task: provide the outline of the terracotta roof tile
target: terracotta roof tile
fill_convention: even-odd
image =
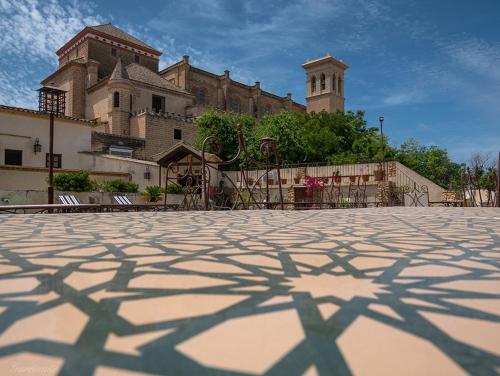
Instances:
[[[132,63],[125,67],[125,70],[130,80],[138,81],[155,86],[189,94],[189,92],[185,90],[170,82],[162,77],[157,73],[141,65],[134,63]]]
[[[89,28],[109,35],[135,44],[143,47],[151,49],[156,51],[156,49],[150,46],[144,42],[136,38],[122,30],[118,28],[110,23],[99,25],[94,26],[90,26]]]

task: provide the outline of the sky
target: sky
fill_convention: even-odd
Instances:
[[[161,68],[180,60],[186,53],[194,66],[220,74],[228,68],[233,79],[249,84],[260,81],[263,89],[282,96],[291,91],[295,101],[305,103],[305,73],[301,66],[307,59],[315,59],[329,53],[350,65],[345,76],[346,110],[364,110],[369,126],[378,126],[378,116],[385,116],[384,130],[393,146],[413,137],[423,144],[447,148],[452,159],[466,162],[473,152],[489,152],[495,155],[500,149],[500,0],[289,0],[245,1],[229,0],[97,1],[91,2],[71,0],[0,0],[0,104],[36,109],[36,91],[41,80],[55,70],[57,63],[55,51],[85,26],[110,22],[163,52],[160,62]]]

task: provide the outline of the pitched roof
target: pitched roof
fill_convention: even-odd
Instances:
[[[156,162],[161,165],[167,165],[172,162],[177,162],[179,161],[188,155],[192,155],[197,159],[201,160],[202,152],[199,150],[181,140],[168,149],[162,152],[156,154],[151,157]],[[216,155],[209,153],[205,153],[205,157],[207,162],[214,163],[219,163],[223,161]]]
[[[141,65],[135,63],[131,63],[125,67],[126,74],[130,80],[138,81],[155,86],[180,92],[187,94],[191,94],[189,92],[181,88],[165,79],[155,72]]]
[[[49,114],[35,110],[31,109],[17,107],[5,105],[0,104],[0,112],[19,112],[23,114],[27,114],[32,115],[49,118]],[[76,121],[74,122],[84,123],[85,125],[92,126],[95,122],[91,120],[74,117],[63,115],[65,116],[58,116],[57,119],[61,120],[61,119],[65,120]]]
[[[117,62],[113,71],[110,77],[110,81],[111,80],[128,79],[128,75],[126,71],[123,67],[121,60],[121,58],[118,58]]]
[[[89,28],[109,35],[135,44],[150,49],[157,50],[144,42],[136,38],[122,30],[109,23],[106,24],[97,25],[93,26],[89,26]]]

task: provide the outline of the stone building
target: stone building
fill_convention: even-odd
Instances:
[[[324,57],[314,60],[309,60],[301,66],[306,70],[307,94],[306,99],[308,112],[322,112],[320,111],[334,112],[337,110],[344,110],[344,73],[348,66],[341,60],[337,60],[329,54]]]
[[[250,114],[258,118],[265,114],[276,113],[285,110],[297,112],[306,112],[306,107],[292,100],[291,92],[284,97],[270,93],[261,89],[259,81],[252,85],[248,85],[232,80],[228,70],[220,75],[209,72],[193,66],[189,62],[189,56],[184,56],[182,60],[158,72],[161,76],[170,82],[193,94],[195,98],[193,105],[186,109],[187,114],[197,116],[210,108],[214,108],[229,112]]]
[[[161,52],[116,27],[110,24],[86,27],[56,52],[60,61],[57,70],[43,80],[41,84],[55,87],[66,91],[66,116],[90,120],[97,124],[93,134],[93,145],[98,145],[103,152],[117,146],[111,143],[119,137],[121,147],[133,149],[133,155],[148,159],[179,141],[193,144],[196,136],[195,117],[211,108],[224,111],[250,114],[258,118],[267,113],[277,113],[283,110],[299,112],[343,109],[343,73],[346,65],[330,56],[304,64],[308,79],[307,107],[292,100],[291,94],[280,96],[262,90],[259,81],[252,85],[246,85],[231,79],[229,70],[220,75],[202,70],[191,65],[188,56],[159,72],[159,60]],[[313,90],[312,84],[317,81],[318,90]],[[144,145],[138,148],[139,140],[144,140]],[[324,76],[329,83],[324,84]],[[115,137],[105,137],[106,133]]]

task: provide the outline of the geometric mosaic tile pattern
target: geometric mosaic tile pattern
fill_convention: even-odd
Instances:
[[[0,375],[64,375],[205,375],[494,375],[500,371],[500,210],[491,208],[377,208],[369,209],[305,211],[160,212],[34,215],[0,215]]]

